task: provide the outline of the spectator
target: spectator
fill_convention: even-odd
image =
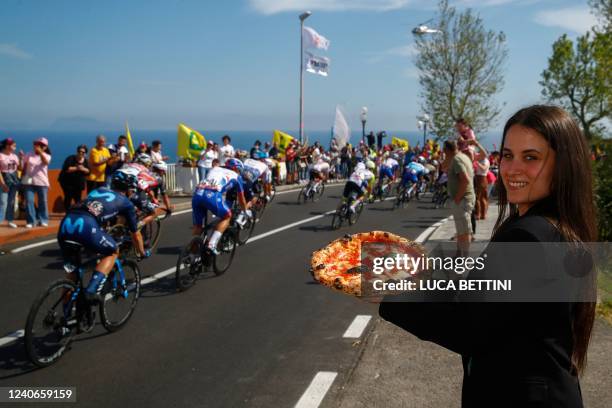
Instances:
[[[341,149],[340,157],[341,167],[341,173],[343,178],[348,178],[349,174],[348,170],[351,158],[351,146],[352,145],[348,144]]]
[[[150,154],[150,150],[147,143],[145,141],[141,141],[135,154],[135,155],[142,154]]]
[[[35,140],[33,144],[33,151],[26,154],[23,160],[23,170],[22,185],[24,186],[26,201],[26,228],[31,228],[38,222],[39,226],[47,227],[49,219],[47,201],[49,184],[48,173],[48,166],[51,160],[51,152],[48,146],[48,142],[46,138],[42,137]],[[34,197],[36,193],[39,205],[35,206]]]
[[[162,143],[158,140],[154,140],[151,147],[150,152],[151,159],[153,164],[159,163],[166,162],[168,161],[169,157],[162,154]]]
[[[113,173],[120,168],[119,161],[119,156],[118,151],[116,146],[112,144],[108,146],[108,150],[111,156],[109,160],[105,169],[105,186],[110,188],[110,181]]]
[[[104,135],[98,135],[96,139],[96,146],[92,148],[89,157],[89,161],[88,161],[90,172],[87,177],[87,190],[90,192],[105,185],[106,175],[106,168],[108,164],[112,164],[110,151],[105,147],[106,139]]]
[[[14,216],[15,198],[19,185],[19,181],[17,175],[17,171],[21,169],[19,157],[15,154],[16,148],[16,143],[13,139],[9,138],[4,140],[0,143],[0,224],[6,219],[9,227],[16,228],[17,226],[14,222]]]
[[[385,131],[382,131],[377,133],[377,144],[378,150],[382,149],[383,143],[383,138],[387,137],[387,135]]]
[[[485,220],[488,209],[488,184],[487,176],[489,172],[490,163],[487,157],[488,154],[485,148],[478,142],[474,139],[467,142],[471,145],[477,146],[479,150],[474,161],[474,184],[476,196],[475,215],[476,220]]]
[[[367,145],[371,148],[373,148],[375,145],[375,137],[374,132],[370,132],[367,136]]]
[[[223,145],[219,150],[220,156],[219,154],[219,159],[221,163],[221,165],[224,165],[227,160],[235,157],[235,150],[233,146],[231,144],[231,137],[227,134],[222,137],[222,141]]]
[[[122,167],[124,163],[130,162],[132,159],[127,142],[127,137],[124,135],[120,135],[116,146],[117,150],[118,160],[116,168]]]
[[[297,161],[296,163],[297,154],[293,142],[289,142],[289,143],[285,151],[285,160],[287,171],[287,181],[286,179],[287,184],[292,184],[297,182]]]
[[[218,153],[214,149],[215,145],[213,141],[208,141],[206,148],[200,155],[200,157],[197,163],[198,170],[199,182],[201,182],[206,179],[208,173],[213,166],[213,160],[218,159]]]
[[[81,200],[82,192],[85,188],[86,177],[90,172],[86,156],[88,150],[86,145],[81,145],[77,147],[77,154],[68,156],[64,162],[58,180],[64,193],[64,209],[67,211],[73,203],[76,204]]]
[[[460,151],[467,154],[471,150],[468,141],[471,140],[476,140],[476,137],[472,129],[467,121],[463,118],[459,118],[455,123],[455,127],[457,131],[458,135],[457,145],[459,150]]]
[[[278,160],[279,154],[279,152],[276,141],[275,143],[274,141],[271,148],[270,148],[268,153],[270,158],[277,160]]]
[[[452,206],[451,210],[454,220],[457,236],[457,256],[467,256],[469,249],[471,237],[470,231],[471,215],[474,208],[475,201],[473,179],[473,168],[472,161],[463,153],[459,151],[454,141],[445,141],[444,146],[444,152],[446,156],[445,167],[447,168],[448,182],[447,186],[449,195],[452,201]]]
[[[250,153],[250,158],[254,159],[258,159],[262,156],[261,143],[259,140],[256,140],[253,147],[251,148]]]

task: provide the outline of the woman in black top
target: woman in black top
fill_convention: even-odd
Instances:
[[[424,340],[434,342],[462,355],[464,370],[462,407],[583,407],[578,377],[585,367],[587,350],[595,315],[595,303],[588,301],[577,303],[479,303],[462,302],[460,294],[456,303],[410,303],[382,302],[379,310],[380,316]],[[519,111],[505,125],[501,149],[500,176],[497,184],[500,211],[491,242],[527,242],[537,246],[545,242],[594,242],[597,238],[588,145],[574,120],[563,110],[557,107],[536,105]],[[519,254],[503,254],[496,264],[517,271],[535,262],[538,268],[548,269],[546,273],[564,273],[550,268],[549,260],[543,256],[527,259]]]
[[[77,147],[77,154],[67,157],[64,162],[58,179],[64,193],[64,207],[67,212],[71,205],[80,202],[82,193],[85,188],[86,181],[85,178],[89,171],[88,163],[86,158],[87,148],[84,144]]]

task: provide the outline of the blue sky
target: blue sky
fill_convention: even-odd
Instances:
[[[436,2],[419,0],[261,0],[204,1],[188,0],[111,1],[97,2],[59,0],[53,1],[3,0],[0,20],[0,129],[47,129],[60,119],[79,117],[93,119],[92,126],[119,128],[126,119],[134,129],[173,129],[181,120],[199,129],[264,130],[275,128],[296,129],[298,120],[299,30],[298,14],[305,9],[314,11],[306,23],[331,40],[330,50],[321,53],[332,59],[328,78],[305,74],[305,130],[330,129],[337,103],[343,105],[351,128],[360,128],[358,116],[361,105],[369,108],[368,128],[408,130],[417,128],[415,116],[420,115],[417,81],[410,29],[433,16]],[[556,38],[567,32],[572,38],[586,31],[595,21],[585,1],[545,0],[461,0],[450,2],[459,8],[472,7],[481,14],[487,27],[506,32],[509,51],[505,87],[498,100],[507,104],[495,129],[503,125],[502,121],[521,106],[540,101],[539,79]]]

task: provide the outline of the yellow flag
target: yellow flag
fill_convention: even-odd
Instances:
[[[128,149],[131,157],[132,156],[133,158],[135,151],[131,135],[127,121],[126,122],[125,126],[126,128],[126,133],[125,135],[127,139],[128,145]]]
[[[274,130],[273,135],[273,143],[276,143],[279,154],[281,157],[285,157],[285,152],[289,144],[294,138],[288,134],[283,132],[279,130]]]
[[[177,156],[193,160],[198,160],[201,152],[206,148],[206,140],[203,135],[181,123],[178,125],[177,144],[178,145],[177,152]]]
[[[408,150],[410,146],[408,141],[404,139],[401,139],[396,137],[392,137],[392,145],[396,147],[402,148],[405,152],[406,151]]]

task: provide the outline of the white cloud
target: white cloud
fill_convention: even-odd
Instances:
[[[413,43],[410,44],[394,47],[381,52],[377,52],[372,54],[367,60],[368,63],[377,63],[389,56],[406,57],[412,57],[416,55],[417,51]]]
[[[597,21],[595,17],[590,12],[589,8],[585,6],[580,6],[578,7],[572,7],[554,10],[546,10],[538,12],[534,17],[534,21],[541,25],[552,27],[559,27],[581,34],[587,32],[592,26],[596,25]]]
[[[250,6],[260,13],[268,15],[282,12],[311,10],[328,11],[363,10],[378,11],[383,11],[394,10],[402,8],[409,4],[411,0],[249,0]]]
[[[430,10],[436,8],[436,2],[431,0],[248,0],[251,7],[258,12],[262,14],[268,15],[285,12],[299,12],[307,10],[328,11],[388,11],[406,8]],[[511,3],[531,3],[538,0],[457,0],[450,3],[454,5],[473,7],[479,7],[496,6]]]
[[[21,49],[15,44],[0,43],[0,55],[4,55],[15,58],[22,59],[32,59],[33,57],[32,55]]]

